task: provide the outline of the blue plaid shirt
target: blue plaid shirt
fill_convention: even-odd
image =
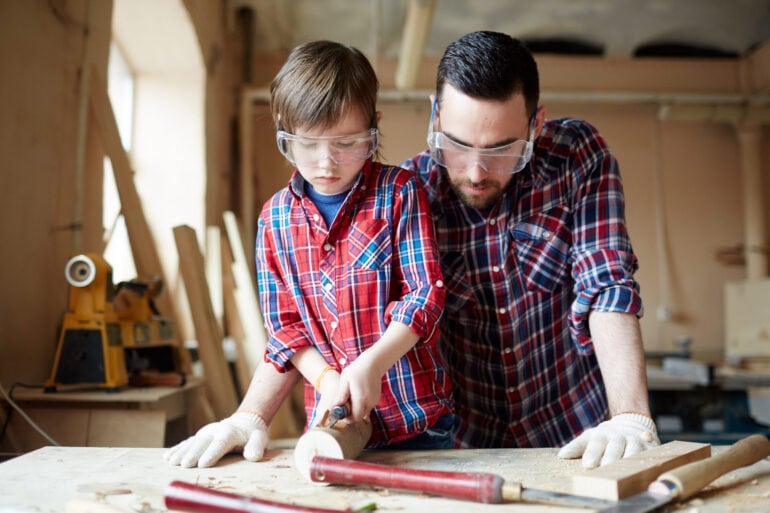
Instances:
[[[594,127],[577,119],[548,120],[536,141],[533,160],[514,177],[500,200],[485,213],[464,204],[450,187],[445,171],[432,160],[427,151],[401,165],[414,171],[427,192],[431,205],[447,293],[439,343],[453,387],[453,399],[460,422],[458,440],[461,447],[559,447],[607,416],[607,406],[601,374],[592,348],[587,319],[591,310],[642,314],[642,303],[633,274],[638,266],[626,231],[622,185],[617,162]]]

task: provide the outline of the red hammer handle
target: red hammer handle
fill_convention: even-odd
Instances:
[[[352,510],[342,510],[310,507],[264,500],[215,490],[180,481],[173,481],[166,488],[164,494],[165,506],[170,509],[194,513],[339,513]]]
[[[355,461],[314,456],[310,468],[311,481],[348,485],[369,485],[413,491],[434,495],[486,503],[502,503],[502,490],[503,480],[501,476],[489,473],[453,472],[405,468]]]

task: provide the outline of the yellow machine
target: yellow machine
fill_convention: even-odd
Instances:
[[[74,256],[65,266],[65,277],[70,285],[68,309],[64,316],[52,372],[45,384],[47,391],[55,391],[57,386],[80,384],[115,389],[127,385],[131,376],[144,371],[175,372],[181,367],[178,342],[173,323],[158,314],[152,300],[160,291],[160,281],[156,280],[149,284],[137,281],[123,282],[114,287],[112,281],[112,268],[102,257],[91,253]]]

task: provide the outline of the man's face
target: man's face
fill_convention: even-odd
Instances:
[[[528,139],[530,130],[530,121],[527,115],[524,96],[519,93],[504,101],[474,99],[460,92],[450,85],[446,83],[437,115],[435,130],[440,130],[454,141],[466,146],[482,149],[494,148],[507,145],[515,141]],[[447,169],[451,185],[463,202],[476,208],[487,208],[497,201],[512,178],[513,174],[490,173],[478,164],[472,164],[464,169]]]

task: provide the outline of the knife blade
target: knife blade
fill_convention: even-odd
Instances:
[[[687,464],[662,474],[649,486],[647,491],[619,501],[613,506],[603,509],[598,513],[646,513],[654,511],[672,502],[684,500],[694,495],[707,485],[719,477],[733,470],[753,464],[770,455],[770,441],[763,435],[756,433],[737,442],[724,451],[714,456]]]
[[[341,420],[347,417],[350,413],[350,407],[346,404],[342,404],[340,405],[336,405],[331,408],[327,426],[329,428],[333,428],[336,423]]]

